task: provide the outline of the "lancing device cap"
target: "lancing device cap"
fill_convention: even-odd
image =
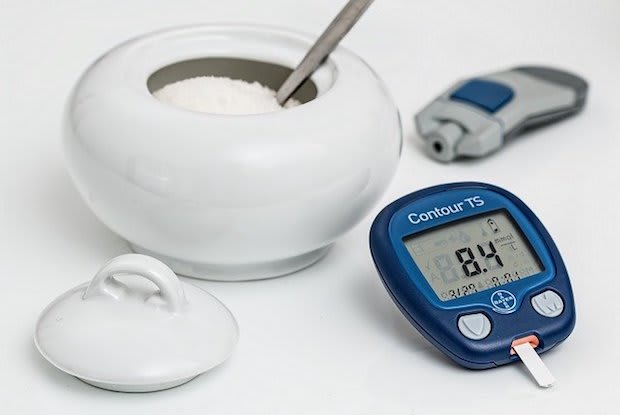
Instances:
[[[35,329],[35,343],[41,354],[55,367],[91,385],[110,390],[128,392],[147,392],[165,389],[180,385],[218,365],[229,357],[238,339],[238,326],[231,312],[214,297],[196,286],[182,283],[170,269],[160,261],[144,255],[128,254],[117,257],[106,264],[91,281],[70,290],[56,299],[42,313]],[[114,276],[123,276],[122,282]]]
[[[573,74],[552,68],[530,66],[513,69],[459,82],[442,94],[415,116],[416,128],[424,140],[427,153],[432,157],[440,161],[447,162],[459,157],[482,157],[500,148],[506,140],[532,128],[552,123],[577,113],[584,107],[588,88],[587,81]]]

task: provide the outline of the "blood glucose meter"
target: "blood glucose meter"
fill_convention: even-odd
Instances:
[[[402,313],[420,333],[441,351],[462,366],[475,369],[489,368],[509,363],[521,358],[542,386],[549,386],[553,380],[541,381],[521,352],[519,346],[524,344],[535,351],[534,358],[565,340],[573,330],[575,319],[573,296],[568,275],[560,254],[549,234],[531,210],[518,198],[504,189],[483,183],[454,183],[429,188],[408,195],[394,202],[381,211],[373,223],[370,233],[370,248],[375,265],[387,291]]]

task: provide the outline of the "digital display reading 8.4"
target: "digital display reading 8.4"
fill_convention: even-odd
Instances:
[[[521,231],[506,210],[498,210],[451,223],[404,239],[405,246],[420,270],[435,292],[442,301],[447,301],[504,285],[539,273],[543,271],[540,261]]]

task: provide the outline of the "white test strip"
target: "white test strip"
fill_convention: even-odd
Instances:
[[[512,347],[540,387],[541,386],[546,388],[552,386],[555,381],[554,377],[551,373],[538,354],[529,342],[523,343]]]

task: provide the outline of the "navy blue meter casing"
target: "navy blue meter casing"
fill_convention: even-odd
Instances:
[[[389,294],[402,313],[421,334],[445,354],[462,366],[475,369],[489,368],[509,363],[519,358],[510,352],[514,341],[534,335],[538,342],[536,349],[538,353],[547,351],[567,338],[575,326],[575,313],[573,295],[567,272],[557,247],[542,224],[530,209],[517,197],[503,189],[487,184],[470,182],[448,184],[432,187],[410,194],[395,201],[382,210],[373,223],[370,233],[370,250],[378,272]],[[533,253],[540,267],[537,272],[529,276],[454,298],[441,298],[431,286],[405,245],[405,241],[435,229],[465,221],[469,218],[498,212],[506,213]],[[482,338],[474,339],[463,334],[461,319],[471,315],[480,316],[489,328]],[[460,206],[460,209],[446,210],[441,207]],[[474,329],[483,330],[480,322]]]

